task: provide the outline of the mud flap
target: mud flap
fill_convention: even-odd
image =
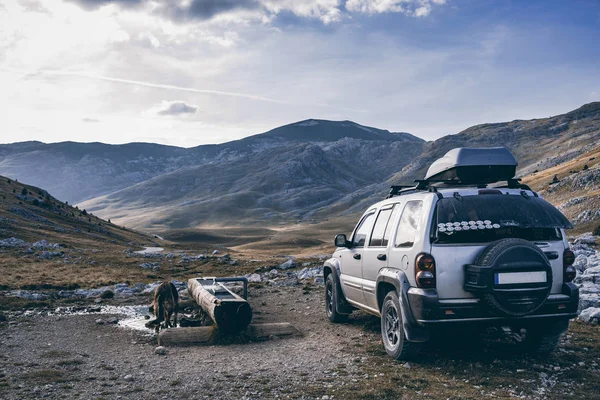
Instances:
[[[344,294],[341,287],[339,276],[339,272],[335,266],[330,264],[326,262],[325,268],[329,269],[334,278],[336,295],[334,296],[336,300],[337,310],[339,314],[349,315],[355,308],[346,301]],[[324,274],[324,278],[325,280],[328,274]]]

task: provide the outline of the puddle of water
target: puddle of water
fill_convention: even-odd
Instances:
[[[136,251],[133,253],[140,254],[145,254],[162,252],[165,249],[161,247],[146,247],[144,250]]]
[[[126,317],[119,319],[117,326],[124,328],[145,332],[151,335],[155,332],[144,325],[150,319],[155,317],[149,312],[148,305],[116,306],[107,305],[105,306],[71,307],[59,307],[54,312],[50,312],[49,315],[121,315]]]

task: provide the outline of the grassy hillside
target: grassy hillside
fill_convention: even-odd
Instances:
[[[0,287],[5,289],[47,287],[88,287],[111,282],[119,278],[135,278],[139,268],[128,270],[132,262],[123,262],[123,251],[128,248],[139,249],[153,244],[151,237],[113,224],[58,200],[42,189],[0,176],[0,276],[2,276]]]
[[[575,232],[593,231],[600,223],[600,147],[552,167],[534,172],[524,177],[523,182],[529,185],[546,199],[559,208],[575,225]],[[558,180],[557,184],[553,183],[555,175]]]

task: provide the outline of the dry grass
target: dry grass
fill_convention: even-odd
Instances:
[[[452,399],[479,399],[483,397],[504,398],[592,398],[594,393],[600,393],[597,364],[600,364],[600,337],[598,327],[573,322],[568,333],[570,338],[562,343],[558,351],[546,359],[535,359],[522,354],[514,344],[488,343],[480,346],[466,338],[448,338],[441,344],[435,344],[423,351],[419,359],[408,363],[391,360],[385,353],[380,343],[370,343],[364,348],[351,350],[358,355],[363,351],[371,356],[371,361],[364,363],[359,356],[355,360],[365,378],[347,382],[344,388],[332,392],[325,387],[331,379],[344,379],[346,366],[342,365],[335,371],[339,377],[333,378],[323,377],[322,384],[307,387],[306,395],[314,396],[333,395],[337,398],[368,399],[413,399],[417,398]],[[543,374],[555,379],[556,386],[550,388]],[[367,325],[366,330],[377,330],[376,324]]]
[[[598,148],[571,160],[539,172],[534,173],[523,178],[523,182],[531,187],[538,192],[547,200],[556,206],[563,204],[573,198],[580,197],[584,199],[581,203],[562,211],[568,218],[573,219],[582,211],[592,209],[600,209],[600,182],[594,182],[590,189],[580,190],[573,190],[569,184],[557,190],[549,191],[550,183],[555,175],[560,180],[570,177],[584,170],[586,164],[590,169],[598,167],[600,160],[600,148]],[[575,234],[591,231],[600,225],[600,221],[593,221],[591,222],[579,224],[569,234]]]

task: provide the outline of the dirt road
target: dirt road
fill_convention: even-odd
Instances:
[[[271,340],[265,342],[168,349],[168,355],[155,355],[156,340],[149,333],[121,328],[111,324],[97,324],[98,315],[51,315],[9,316],[9,323],[0,323],[0,397],[7,399],[39,398],[126,399],[192,398],[223,399],[303,398],[309,399],[450,398],[593,398],[600,393],[600,328],[574,323],[557,352],[549,360],[535,360],[522,355],[515,344],[488,339],[481,342],[471,338],[447,337],[426,348],[419,360],[408,363],[393,361],[386,356],[380,343],[378,319],[363,313],[355,313],[347,324],[333,325],[324,316],[322,286],[275,287],[257,285],[250,287],[249,300],[254,308],[254,322],[290,322],[303,332],[303,337]],[[148,298],[140,297],[137,304],[145,304]]]

